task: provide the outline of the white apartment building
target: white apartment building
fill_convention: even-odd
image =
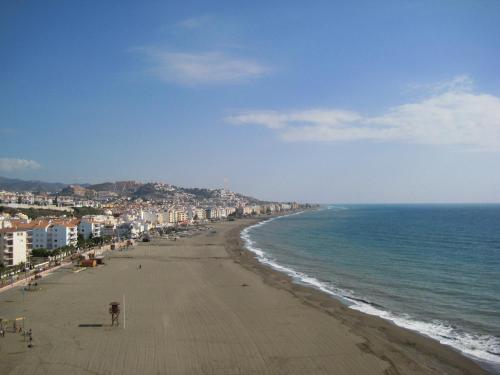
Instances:
[[[199,220],[197,221],[205,220],[206,218],[206,212],[204,208],[189,207],[187,213],[188,220],[191,222],[194,220]]]
[[[75,220],[70,220],[66,221],[40,221],[29,223],[32,234],[32,249],[38,249],[43,248],[51,250],[66,246],[73,246],[77,244],[78,225]]]
[[[0,203],[18,203],[18,198],[16,193],[13,193],[5,191],[0,191]]]
[[[144,221],[149,222],[153,224],[161,224],[165,222],[164,218],[165,216],[163,212],[147,211],[141,211],[141,213],[140,218]]]
[[[217,215],[219,219],[223,219],[227,218],[227,216],[226,209],[224,208],[217,208]]]
[[[211,207],[213,208],[208,208],[205,210],[206,214],[207,215],[205,215],[207,219],[212,219],[210,220],[218,219],[218,212],[216,207]]]
[[[176,222],[184,222],[188,220],[188,216],[186,212],[183,210],[176,210],[175,212],[176,218]]]
[[[74,203],[74,198],[70,196],[58,196],[57,199],[57,205],[60,206],[74,206],[75,202]]]
[[[22,193],[24,194],[19,194],[19,200],[21,204],[26,204],[30,205],[34,204],[34,195],[31,193]]]
[[[143,231],[144,233],[145,228],[143,224],[139,222],[133,222],[131,223],[130,234],[131,238],[137,238]]]
[[[244,207],[243,208],[243,214],[246,215],[251,215],[253,211],[251,206],[246,206]]]
[[[125,213],[120,216],[120,219],[124,221],[125,222],[129,222],[133,221],[137,219],[137,215],[129,212],[130,213]]]
[[[0,215],[0,229],[7,228],[8,228],[12,227],[11,222],[8,216],[4,216]]]
[[[7,267],[15,266],[21,263],[27,263],[30,257],[31,245],[31,231],[25,229],[9,228],[0,229],[0,262]]]
[[[197,216],[198,220],[205,220],[206,218],[206,213],[205,209],[201,208],[197,208],[195,211],[195,215]]]
[[[116,236],[117,232],[117,228],[116,224],[110,223],[106,224],[101,228],[101,235],[104,236],[108,236],[112,237]]]
[[[54,202],[53,198],[43,195],[35,195],[34,198],[34,204],[41,205],[52,205]]]
[[[52,223],[49,227],[47,233],[47,249],[51,250],[66,246],[75,246],[77,243],[77,236],[78,230],[77,224],[73,223]]]
[[[121,238],[126,237],[132,236],[132,234],[135,234],[140,233],[141,229],[142,229],[144,224],[136,222],[131,222],[133,223],[123,223],[117,226],[116,231],[116,235]]]
[[[225,208],[226,212],[226,216],[228,216],[235,213],[236,211],[236,207],[227,207]]]
[[[152,223],[156,223],[157,221],[157,214],[154,212],[146,211],[142,211],[141,209],[140,215],[140,219],[141,219],[144,221],[148,221]]]
[[[43,222],[38,222],[33,225],[32,230],[32,241],[33,249],[47,248],[47,240],[48,230],[50,225],[51,224],[47,221]]]
[[[162,211],[160,214],[162,218],[162,221],[161,222],[165,224],[169,223],[169,212],[168,210],[166,211]]]
[[[168,223],[169,223],[173,224],[177,222],[177,220],[176,211],[172,209],[171,208],[168,212]]]
[[[95,238],[97,237],[101,237],[101,230],[103,226],[103,224],[92,219],[82,219],[79,225],[78,226],[78,233],[82,235],[84,239],[88,239],[91,237]]]

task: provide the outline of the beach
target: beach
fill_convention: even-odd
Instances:
[[[352,310],[320,291],[293,283],[289,277],[260,264],[252,253],[243,249],[240,235],[242,228],[256,223],[259,219],[244,219],[213,224],[214,229],[175,241],[157,238],[126,251],[107,252],[105,265],[77,272],[70,266],[62,267],[39,282],[40,290],[22,293],[21,288],[15,288],[0,294],[0,317],[7,320],[25,316],[25,327],[33,330],[33,347],[29,348],[21,335],[8,332],[0,341],[0,374],[376,374],[480,374],[484,372],[476,363],[436,341],[397,326],[380,318]],[[108,308],[111,301],[121,302],[120,327],[112,327]]]

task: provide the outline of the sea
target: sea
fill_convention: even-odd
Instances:
[[[308,285],[329,294],[354,309],[389,320],[398,325],[431,337],[452,347],[475,360],[492,373],[500,373],[500,204],[414,205],[330,205],[314,211],[306,211],[267,220],[244,230],[241,235],[248,249],[255,253],[260,262],[289,275],[298,283]]]

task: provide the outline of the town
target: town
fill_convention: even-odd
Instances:
[[[233,220],[239,217],[280,214],[311,206],[294,202],[264,202],[232,192],[226,188],[216,189],[187,189],[161,183],[140,184],[133,180],[89,186],[69,185],[56,192],[0,191],[0,276],[4,283],[13,281],[17,274],[35,269],[39,264],[81,252],[85,248],[140,239],[147,240],[150,232],[164,233],[223,220]]]

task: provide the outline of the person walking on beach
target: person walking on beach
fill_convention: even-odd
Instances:
[[[28,341],[29,339],[28,347],[31,348],[32,348],[33,344],[32,346],[32,329],[30,328],[28,332]]]

